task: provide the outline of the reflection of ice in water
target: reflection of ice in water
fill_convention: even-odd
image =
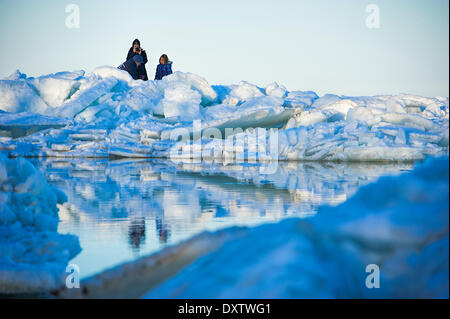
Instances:
[[[272,222],[291,216],[309,217],[314,215],[318,206],[326,204],[335,205],[346,200],[362,185],[374,180],[382,175],[393,174],[412,169],[412,164],[352,164],[279,162],[276,174],[260,174],[260,167],[256,165],[186,164],[176,164],[170,161],[152,160],[131,161],[81,160],[34,160],[44,175],[68,195],[69,200],[60,210],[59,232],[78,234],[83,251],[71,262],[79,264],[82,278],[118,264],[161,249],[168,244],[174,244],[204,230],[213,230],[234,225],[254,225],[265,222]]]

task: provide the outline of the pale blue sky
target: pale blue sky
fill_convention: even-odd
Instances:
[[[113,1],[0,0],[0,78],[18,69],[30,76],[34,76],[66,70],[90,70],[100,65],[118,65],[123,62],[133,39],[139,38],[150,59],[147,69],[152,78],[159,55],[166,52],[174,63],[174,69],[198,74],[204,77],[212,84],[230,84],[245,80],[263,86],[275,80],[291,90],[313,90],[320,94],[331,93],[350,95],[361,95],[411,93],[429,96],[449,96],[449,0],[278,0],[274,1],[254,0],[233,0]],[[79,4],[81,16],[81,29],[68,29],[65,25],[65,6],[70,3]],[[367,14],[365,8],[372,2],[380,7],[381,29],[368,29],[365,25]]]

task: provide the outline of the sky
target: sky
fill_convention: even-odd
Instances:
[[[166,53],[173,62],[173,70],[194,73],[207,79],[210,84],[232,84],[244,80],[263,87],[275,81],[291,90],[313,90],[319,94],[362,95],[409,93],[427,96],[449,96],[449,0],[443,0],[254,0],[176,0],[170,1],[76,0],[0,0],[0,79],[18,70],[31,77],[67,70],[84,70],[88,72],[101,65],[118,66],[123,62],[134,38],[138,38],[149,57],[147,68],[149,78],[153,76],[160,55]],[[67,28],[67,4],[76,4],[80,11],[79,28]],[[365,11],[368,4],[375,4],[379,10],[379,28],[367,28],[366,20],[375,13]]]

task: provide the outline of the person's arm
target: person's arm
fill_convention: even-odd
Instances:
[[[127,61],[133,57],[134,55],[133,49],[131,48],[130,48],[127,55],[126,61]]]
[[[143,58],[144,64],[146,64],[148,62],[147,55],[145,50],[142,50],[141,55]]]
[[[158,65],[156,69],[155,78],[154,80],[158,80],[159,79],[158,76],[159,78],[160,65]]]

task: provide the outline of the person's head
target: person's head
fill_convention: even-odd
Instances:
[[[138,55],[135,55],[133,58],[133,59],[137,66],[138,67],[144,62],[142,56]]]
[[[168,56],[166,54],[162,54],[159,60],[160,65],[161,64],[167,64],[169,61]]]
[[[139,49],[140,47],[140,41],[137,39],[134,40],[132,45],[133,49]]]

